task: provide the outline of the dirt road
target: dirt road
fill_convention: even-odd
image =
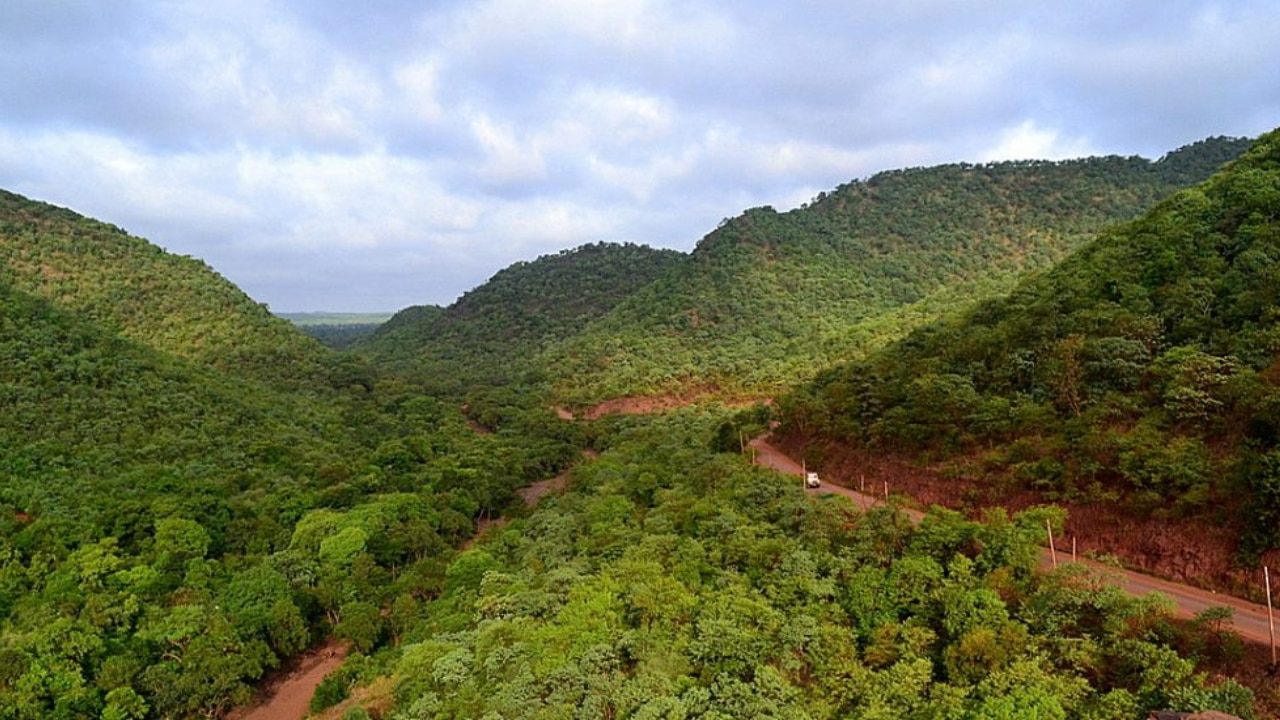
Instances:
[[[1132,595],[1140,596],[1159,591],[1174,600],[1178,616],[1190,618],[1209,608],[1227,607],[1233,610],[1232,626],[1244,640],[1270,645],[1270,633],[1267,608],[1234,597],[1218,594],[1127,570],[1120,570],[1087,560],[1078,561],[1100,570],[1118,586]],[[785,473],[801,476],[803,467],[759,437],[749,444],[755,450],[755,462]],[[838,494],[849,498],[862,509],[885,503],[885,499],[825,482],[820,489],[806,491],[815,494]],[[919,522],[925,514],[914,510],[905,510],[914,522]],[[1048,548],[1043,551],[1042,564],[1046,567],[1053,565]],[[1069,555],[1059,551],[1058,562],[1068,562]]]
[[[265,698],[253,706],[234,710],[227,716],[227,720],[300,720],[306,716],[310,701],[317,687],[324,677],[340,666],[347,653],[346,645],[331,641],[324,646],[307,652],[295,661],[296,668],[270,685]],[[517,492],[529,506],[536,505],[540,498],[548,493],[564,491],[570,471],[566,471],[560,475],[534,483]],[[507,518],[484,518],[478,523],[475,536],[464,543],[461,549],[466,550],[489,528],[506,524]],[[583,452],[588,459],[596,455],[591,452]]]
[[[237,709],[227,715],[227,720],[291,720],[305,717],[316,688],[325,676],[340,666],[348,651],[344,644],[332,640],[322,646],[306,652],[293,663],[293,669],[268,688],[268,695],[259,703],[251,707]]]

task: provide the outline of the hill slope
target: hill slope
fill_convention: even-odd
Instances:
[[[377,634],[393,598],[411,606],[439,585],[452,548],[473,533],[473,518],[497,512],[524,484],[555,473],[579,454],[581,445],[553,438],[474,433],[457,410],[395,380],[339,392],[309,384],[288,366],[273,374],[236,361],[226,372],[212,364],[162,351],[0,278],[0,642],[0,717],[220,717],[230,705],[247,703],[263,674],[330,632],[349,640],[371,621]],[[81,301],[105,285],[92,267],[68,260],[55,279],[70,301]],[[209,276],[196,271],[174,290],[181,297],[146,295],[156,306],[198,318],[203,306],[185,307],[179,297],[202,299]],[[39,258],[46,249],[13,243],[15,257]],[[129,246],[124,252],[133,264],[146,258]],[[153,272],[135,267],[129,281]],[[129,282],[107,273],[126,292]]]
[[[382,364],[400,368],[415,368],[423,375],[454,378],[460,387],[474,382],[500,384],[528,367],[526,362],[553,342],[574,335],[592,321],[602,317],[622,301],[673,267],[684,256],[679,252],[629,244],[597,243],[515,264],[503,270],[447,308],[416,307],[403,310],[381,327],[364,348]]]
[[[14,288],[48,300],[53,306],[79,315],[104,328],[161,351],[244,376],[296,383],[323,378],[329,354],[315,341],[272,314],[199,260],[173,255],[118,228],[57,207],[0,190],[0,277]]]
[[[610,315],[550,352],[545,363],[561,397],[581,403],[630,394],[772,394],[831,364],[880,345],[963,301],[1005,292],[1021,272],[1049,266],[1109,224],[1132,217],[1175,190],[1202,179],[1247,146],[1247,140],[1217,138],[1187,146],[1155,162],[1139,158],[1102,157],[1062,162],[1010,162],[981,165],[960,164],[882,173],[823,194],[807,206],[781,214],[767,207],[749,210],[706,236],[688,259],[658,281],[625,300]]]
[[[1207,514],[1214,523],[1241,523],[1248,551],[1280,547],[1280,252],[1280,130],[1263,136],[1247,153],[1205,183],[1172,196],[1138,220],[1113,228],[1048,272],[1023,282],[1010,296],[982,304],[957,319],[929,326],[866,360],[824,375],[813,387],[784,401],[789,426],[864,445],[983,452],[981,476],[996,473],[1059,498],[1119,498],[1134,512],[1159,516]]]

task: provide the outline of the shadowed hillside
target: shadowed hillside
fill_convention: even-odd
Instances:
[[[554,342],[572,336],[677,264],[683,256],[679,252],[629,244],[598,243],[514,264],[466,294],[448,308],[414,307],[402,311],[381,327],[364,348],[382,365],[410,370],[434,382],[447,377],[456,382],[454,389],[467,384],[501,384],[532,368],[528,361]]]

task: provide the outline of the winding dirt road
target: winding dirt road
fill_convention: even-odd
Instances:
[[[1129,570],[1121,570],[1088,560],[1077,561],[1103,572],[1104,578],[1134,596],[1143,596],[1152,592],[1161,592],[1173,600],[1178,617],[1190,618],[1210,608],[1227,607],[1233,611],[1232,626],[1243,639],[1266,645],[1272,643],[1267,608],[1244,600],[1172,582]],[[763,437],[750,441],[757,462],[784,473],[802,476],[802,466],[772,446]],[[821,488],[806,490],[812,494],[838,494],[849,498],[862,509],[884,504],[885,500],[844,487],[825,482]],[[1047,568],[1053,565],[1049,549],[1043,549],[1042,565]],[[914,522],[918,522],[925,516],[920,511],[904,510]],[[1059,552],[1059,562],[1065,562],[1064,553]]]
[[[348,651],[346,644],[331,641],[320,647],[309,651],[293,662],[294,669],[269,687],[267,696],[254,706],[235,710],[227,715],[226,720],[291,720],[305,718],[316,688],[325,677],[340,666]]]
[[[307,652],[293,662],[294,669],[269,685],[264,698],[254,705],[233,710],[226,716],[226,720],[300,720],[306,717],[310,702],[320,682],[330,673],[340,666],[348,651],[348,647],[333,640],[323,646]],[[526,504],[534,507],[545,494],[563,491],[567,484],[570,469],[557,476],[536,482],[517,491]],[[460,548],[465,551],[488,529],[506,524],[507,518],[482,519],[478,524],[475,535]],[[595,453],[584,450],[584,456],[589,459],[595,457]]]

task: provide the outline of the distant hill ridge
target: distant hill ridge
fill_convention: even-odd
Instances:
[[[949,165],[887,172],[822,193],[811,203],[783,214],[766,207],[749,210],[709,233],[689,256],[586,329],[552,348],[542,362],[558,396],[571,403],[586,404],[623,395],[694,394],[765,396],[781,391],[824,367],[874,349],[958,305],[1007,290],[1022,273],[1048,267],[1112,223],[1131,218],[1178,189],[1206,177],[1249,145],[1245,139],[1213,138],[1180,148],[1157,161],[1111,156],[1058,162],[1036,161]]]
[[[469,381],[499,382],[526,367],[528,362],[556,341],[573,336],[638,290],[671,269],[684,257],[682,253],[633,244],[593,243],[508,266],[446,308],[423,306],[408,308],[393,316],[363,347],[382,363],[401,368],[415,367],[436,377],[447,375]]]

